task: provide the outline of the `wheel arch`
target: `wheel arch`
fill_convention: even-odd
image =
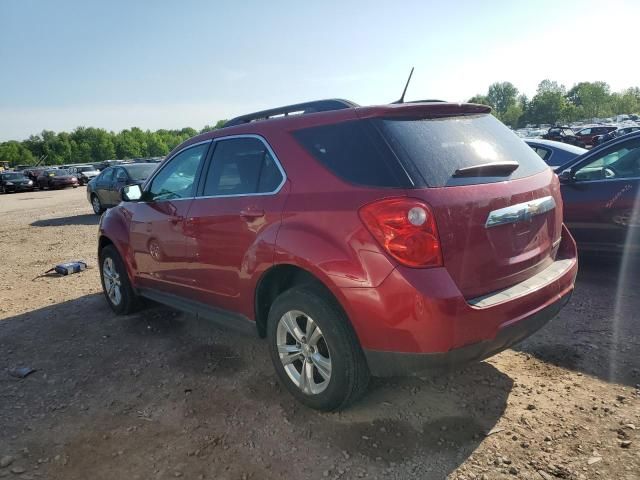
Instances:
[[[282,293],[296,286],[307,285],[320,291],[333,301],[349,319],[335,288],[331,288],[328,279],[321,279],[319,275],[307,269],[297,265],[284,263],[274,265],[262,274],[256,286],[254,300],[255,319],[258,335],[262,338],[266,337],[267,320],[270,308],[276,298]]]

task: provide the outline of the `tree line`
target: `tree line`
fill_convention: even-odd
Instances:
[[[7,141],[0,144],[0,161],[9,161],[10,165],[34,165],[43,159],[42,164],[51,165],[59,165],[73,163],[96,163],[106,160],[139,158],[164,156],[185,140],[201,133],[222,127],[226,120],[220,120],[214,125],[208,125],[199,131],[192,128],[184,128],[177,130],[162,129],[155,131],[145,130],[135,127],[123,130],[117,133],[103,129],[90,127],[79,127],[70,132],[55,132],[46,130],[23,141]]]
[[[161,129],[153,132],[135,127],[117,133],[94,127],[79,127],[71,132],[55,132],[46,130],[23,141],[9,141],[0,143],[0,161],[9,161],[11,165],[33,165],[44,158],[43,164],[56,165],[71,163],[95,163],[106,160],[164,156],[176,146],[194,135],[221,127],[226,121],[222,119],[212,126],[206,126],[199,132],[192,128],[173,130]],[[530,99],[519,91],[511,82],[497,82],[490,85],[486,94],[473,96],[468,102],[490,105],[496,117],[514,129],[527,125],[554,124],[640,112],[640,88],[632,87],[620,92],[612,92],[607,82],[580,82],[568,90],[557,82],[546,79],[539,84],[535,95]]]
[[[530,125],[566,123],[581,120],[590,121],[595,118],[605,118],[621,114],[637,114],[640,110],[640,88],[632,87],[620,92],[612,92],[609,85],[602,81],[578,83],[568,90],[556,81],[545,79],[539,84],[535,95],[530,99],[519,91],[511,82],[497,82],[490,85],[486,94],[473,96],[468,102],[492,106],[494,115],[512,128],[518,128]]]

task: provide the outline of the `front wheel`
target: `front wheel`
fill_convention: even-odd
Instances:
[[[109,305],[116,314],[125,315],[134,312],[137,308],[139,300],[130,283],[127,271],[123,261],[115,247],[112,245],[108,245],[100,251],[99,256],[101,281],[105,297]]]
[[[369,372],[363,352],[345,314],[329,295],[317,289],[306,286],[294,288],[283,293],[275,300],[269,312],[267,334],[271,358],[280,382],[302,403],[314,409],[330,411],[344,408],[359,398],[366,390],[369,377]]]

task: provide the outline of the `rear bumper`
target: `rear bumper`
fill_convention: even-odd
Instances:
[[[554,303],[526,318],[500,329],[497,335],[493,338],[441,353],[408,353],[368,350],[364,351],[372,375],[384,377],[391,376],[405,376],[431,370],[445,369],[451,369],[466,363],[483,360],[496,354],[522,341],[540,329],[554,317],[570,299],[572,292],[569,292]]]
[[[486,296],[469,300],[464,297],[445,268],[417,269],[398,267],[376,288],[344,288],[340,290],[343,304],[368,359],[373,375],[408,375],[439,366],[447,366],[485,358],[502,350],[532,334],[552,318],[566,304],[573,290],[578,266],[575,242],[567,229],[563,226],[562,240],[558,250],[557,260],[546,269],[524,282]]]

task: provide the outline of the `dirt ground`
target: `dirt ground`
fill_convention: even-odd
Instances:
[[[454,372],[419,378],[372,380],[367,397],[343,413],[323,414],[301,407],[277,384],[265,343],[257,338],[222,331],[205,321],[157,306],[125,318],[114,317],[101,295],[96,260],[97,217],[92,214],[83,189],[0,195],[0,477],[27,479],[148,479],[185,478],[228,479],[328,478],[411,479],[640,479],[640,293],[640,266],[628,263],[622,272],[615,261],[582,261],[574,298],[556,319],[526,342],[487,361]],[[93,269],[67,277],[35,277],[58,262],[85,258]],[[37,369],[24,379],[13,378],[7,371],[18,366]]]

